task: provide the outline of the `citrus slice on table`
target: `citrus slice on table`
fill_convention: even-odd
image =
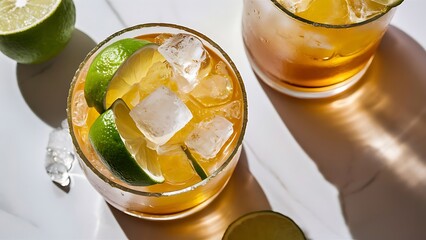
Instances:
[[[110,108],[99,116],[92,125],[89,134],[89,138],[92,145],[102,160],[108,167],[114,175],[130,185],[146,186],[164,182],[164,178],[161,171],[155,151],[146,147],[146,142],[142,134],[138,129],[129,114],[129,109],[122,99],[117,99]]]
[[[390,8],[395,7],[401,4],[404,0],[372,0],[372,1],[388,7]]]
[[[95,107],[98,112],[101,113],[105,111],[104,100],[109,84],[114,75],[119,68],[134,52],[147,45],[151,44],[150,42],[143,40],[129,38],[123,39],[113,43],[105,48],[98,54],[96,56],[90,66],[86,78],[84,91],[87,103],[91,107]]]
[[[0,2],[0,51],[6,55],[20,63],[32,64],[46,61],[57,55],[66,45],[71,37],[76,19],[75,8],[72,0],[4,0]]]
[[[299,227],[289,218],[277,212],[265,210],[266,211],[260,211],[249,213],[239,218],[230,224],[223,236],[222,240],[244,240],[255,239],[270,240],[274,239],[287,240],[304,240],[305,236]]]
[[[140,83],[141,81],[147,74],[150,69],[155,63],[165,61],[164,57],[157,51],[158,46],[154,44],[148,44],[136,51],[124,62],[120,66],[112,78],[106,90],[105,98],[103,100],[103,105],[105,109],[109,108],[116,99],[121,98],[136,84]]]

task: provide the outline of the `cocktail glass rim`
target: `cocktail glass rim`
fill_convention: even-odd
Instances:
[[[93,172],[101,179],[112,187],[114,187],[130,193],[151,197],[162,197],[178,195],[193,190],[206,184],[222,172],[229,164],[233,159],[242,144],[248,120],[248,106],[246,92],[242,78],[235,64],[224,50],[217,44],[207,36],[197,31],[190,28],[175,24],[167,23],[144,23],[125,28],[119,31],[114,33],[102,41],[94,48],[89,52],[83,61],[79,66],[72,80],[67,101],[67,117],[70,133],[76,152],[79,156],[90,169]],[[86,157],[80,147],[74,133],[72,119],[72,113],[71,109],[72,105],[72,95],[74,91],[75,84],[82,69],[93,55],[102,47],[113,39],[123,34],[134,30],[153,27],[170,28],[184,31],[194,35],[209,43],[212,47],[220,52],[220,53],[231,67],[239,83],[241,89],[243,101],[243,121],[239,138],[233,151],[223,164],[205,179],[192,185],[179,190],[164,192],[148,192],[135,190],[122,185],[111,180],[96,169]],[[157,32],[160,34],[163,32]]]
[[[277,6],[281,11],[293,18],[302,22],[306,23],[315,27],[330,28],[337,28],[335,29],[344,28],[350,28],[363,25],[374,21],[380,18],[385,15],[401,3],[403,2],[401,2],[397,5],[387,7],[387,10],[384,12],[371,18],[369,18],[363,21],[354,23],[346,24],[329,24],[321,23],[309,20],[305,18],[298,16],[290,11],[288,10],[277,1],[279,0],[270,0],[273,4]]]

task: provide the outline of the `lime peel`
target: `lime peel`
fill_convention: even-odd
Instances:
[[[182,150],[184,151],[191,163],[191,164],[198,175],[201,179],[202,180],[206,179],[208,177],[206,173],[199,163],[197,161],[188,148],[184,146],[181,146]]]
[[[131,38],[126,38],[113,43],[102,50],[94,59],[89,68],[86,78],[85,86],[84,90],[87,103],[90,107],[94,107],[100,113],[105,112],[104,104],[104,100],[109,84],[115,73],[124,62],[135,52],[139,49],[148,44],[152,44],[151,42],[143,40]]]
[[[114,175],[130,185],[141,186],[147,186],[164,182],[164,177],[161,175],[155,175],[148,170],[143,168],[128,150],[120,134],[116,124],[116,120],[117,116],[114,112],[115,108],[126,108],[125,111],[130,111],[125,103],[121,99],[117,99],[112,106],[112,107],[100,115],[94,122],[89,131],[89,137],[91,144],[102,160]],[[145,161],[150,161],[153,159],[145,159]],[[156,171],[161,173],[161,170]]]

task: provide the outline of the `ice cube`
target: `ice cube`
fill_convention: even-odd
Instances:
[[[68,120],[66,119],[61,122],[61,127],[62,129],[67,131],[69,134],[69,129]]]
[[[174,75],[173,79],[176,81],[180,91],[186,93],[192,90],[198,83],[197,75],[202,63],[206,58],[206,52],[201,41],[197,37],[187,34],[177,34],[166,40],[157,50],[162,54],[172,67],[174,71]]]
[[[74,98],[72,110],[73,110],[72,115],[72,121],[74,125],[79,126],[84,126],[86,123],[87,118],[88,114],[88,107],[87,103],[85,99],[84,92],[83,90],[78,90],[74,96]]]
[[[73,145],[72,141],[68,128],[59,128],[51,131],[49,135],[48,143],[47,147],[49,148],[56,149],[64,149],[70,151],[74,150],[73,149]]]
[[[288,10],[294,13],[302,12],[308,9],[313,1],[314,0],[278,0],[278,2]]]
[[[54,163],[47,164],[46,167],[46,171],[51,180],[61,185],[62,186],[68,186],[70,182],[69,174],[66,166],[62,164],[57,162],[52,162]]]
[[[374,2],[369,0],[345,0],[347,4],[349,16],[349,19],[351,23],[356,23],[364,21],[375,16],[376,15],[380,14],[387,10],[385,6]]]
[[[210,159],[215,157],[223,146],[233,133],[233,125],[230,121],[223,117],[219,116],[215,116],[212,120],[208,121],[204,121],[198,124],[194,130],[190,133],[188,137],[185,141],[187,147],[196,152],[202,157],[206,159]]]
[[[219,61],[215,66],[215,73],[220,74],[218,75],[229,76],[229,72],[228,72],[226,63],[222,62],[224,61]]]
[[[169,155],[178,153],[182,151],[182,149],[180,145],[176,144],[169,144],[171,145],[166,144],[161,146],[156,149],[158,155]]]
[[[151,143],[155,146],[163,145],[165,143],[177,132],[181,129],[191,120],[193,116],[191,112],[182,100],[173,92],[165,86],[161,86],[144,99],[131,110],[130,115],[140,130]]]
[[[47,173],[51,180],[63,186],[68,186],[70,182],[70,178],[68,172],[72,167],[75,158],[73,145],[68,126],[67,120],[63,120],[61,124],[61,128],[55,129],[49,134],[49,136],[45,161],[45,168]]]
[[[46,164],[54,163],[55,162],[63,164],[67,169],[67,170],[71,169],[73,163],[75,159],[74,150],[72,140],[68,129],[65,125],[65,128],[61,128],[55,129],[49,134],[49,138],[47,147],[46,160]]]
[[[67,169],[68,170],[70,170],[72,166],[75,159],[74,153],[63,149],[57,149],[47,148],[45,163],[51,163],[55,162],[63,164]]]
[[[215,114],[223,116],[229,119],[240,119],[242,110],[241,107],[241,102],[237,100],[235,100],[223,106],[217,107],[219,108],[214,109]]]
[[[228,76],[213,74],[215,75],[210,75],[203,79],[199,83],[190,94],[202,104],[206,107],[217,106],[226,103],[230,99],[232,95],[233,89],[232,83]]]

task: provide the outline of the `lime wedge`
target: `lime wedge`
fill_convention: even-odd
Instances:
[[[164,57],[157,51],[158,46],[154,44],[148,44],[136,51],[124,62],[120,66],[112,78],[107,88],[106,93],[103,104],[105,109],[109,108],[116,99],[121,98],[131,89],[134,84],[140,83],[143,78],[147,75],[148,71],[155,63],[165,61]]]
[[[10,0],[6,1],[0,1],[0,50],[6,55],[20,63],[38,63],[46,61],[59,53],[64,48],[71,37],[76,18],[75,13],[75,7],[72,0]]]
[[[137,39],[129,38],[127,39],[123,39],[113,43],[105,48],[96,56],[90,66],[86,77],[85,88],[84,90],[87,103],[91,107],[95,107],[98,112],[101,113],[108,109],[104,107],[104,100],[109,84],[115,73],[123,63],[128,58],[136,51],[146,45],[150,44],[150,42]]]
[[[289,218],[277,212],[264,210],[266,211],[260,211],[249,213],[237,219],[229,225],[222,239],[225,240],[242,240],[255,239],[270,240],[274,239],[287,240],[304,240],[305,236],[299,227]]]
[[[395,7],[401,4],[404,0],[372,0],[372,1],[385,6],[390,7]]]
[[[89,132],[89,138],[91,143],[95,150],[113,174],[125,182],[131,185],[146,186],[164,182],[164,178],[161,171],[155,151],[146,147],[146,142],[142,134],[138,129],[129,114],[129,109],[122,99],[117,99],[110,108],[98,117],[93,124]]]

